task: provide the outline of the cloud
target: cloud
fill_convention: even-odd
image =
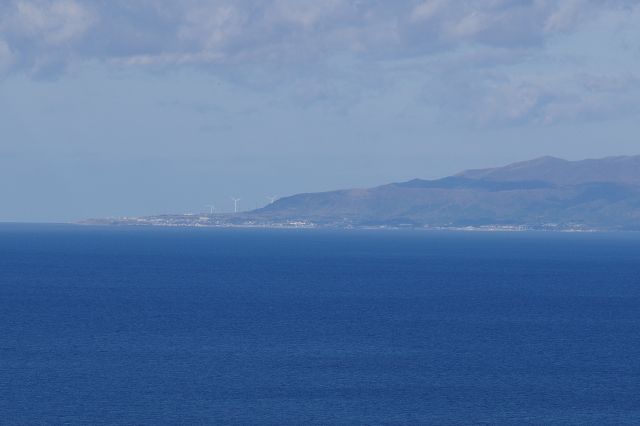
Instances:
[[[10,49],[8,44],[4,41],[0,39],[0,73],[4,71],[9,68],[13,61],[13,55]]]
[[[445,114],[455,110],[459,114],[455,119],[482,127],[487,126],[532,124],[545,126],[566,123],[623,118],[640,113],[640,106],[637,101],[640,97],[640,74],[624,74],[596,75],[580,73],[570,73],[514,76],[490,71],[480,76],[471,77],[465,73],[437,82],[447,81],[447,85],[436,90],[434,85],[427,93],[432,96],[437,96],[437,102]]]
[[[124,68],[161,69],[197,67],[232,82],[260,90],[279,85],[289,85],[292,98],[304,105],[333,101],[343,111],[348,103],[358,102],[364,89],[375,90],[376,85],[393,85],[397,66],[413,67],[412,78],[424,80],[430,94],[426,98],[436,101],[441,108],[457,108],[472,121],[482,123],[553,123],[563,117],[581,117],[586,110],[597,111],[597,100],[616,105],[624,103],[625,93],[589,89],[570,80],[578,70],[565,70],[563,75],[521,76],[506,69],[511,65],[524,64],[555,40],[578,31],[590,23],[606,19],[611,27],[632,23],[636,28],[640,17],[640,3],[636,0],[403,0],[154,0],[101,0],[90,2],[75,0],[4,0],[0,5],[0,71],[26,72],[38,76],[55,76],[75,65],[89,62]],[[341,64],[359,60],[359,65],[347,69]]]
[[[6,0],[0,8],[1,17],[0,32],[13,50],[19,52],[25,65],[37,63],[40,57],[58,51],[69,61],[69,50],[74,60],[101,60],[136,65],[233,64],[257,61],[272,62],[322,57],[341,52],[381,58],[430,54],[466,43],[511,48],[540,46],[550,36],[572,30],[590,16],[615,6],[602,7],[594,0],[464,0],[453,2],[440,0],[383,2],[378,0],[184,0],[177,2],[170,0],[118,0],[91,2],[72,0]]]
[[[12,32],[26,39],[34,40],[45,45],[52,46],[63,44],[82,35],[90,27],[91,19],[89,13],[80,4],[70,0],[65,0],[54,2],[31,2],[23,0],[15,2],[13,11],[9,15],[9,20],[5,24]]]
[[[4,39],[8,50],[12,52],[12,65],[19,69],[30,69],[34,74],[53,65],[63,69],[70,58],[78,53],[74,51],[76,47],[75,43],[80,42],[92,25],[94,18],[90,11],[77,1],[72,0],[40,1],[17,0],[3,3],[0,7],[0,38]]]

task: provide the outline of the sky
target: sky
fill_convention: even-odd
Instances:
[[[66,222],[85,218],[207,211],[212,203],[221,212],[233,210],[232,197],[240,198],[241,210],[265,206],[268,196],[373,186],[416,178],[439,178],[469,168],[496,166],[550,154],[571,160],[640,153],[640,0],[180,0],[0,0],[0,221]]]

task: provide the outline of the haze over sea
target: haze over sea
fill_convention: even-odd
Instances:
[[[1,224],[0,233],[0,412],[3,424],[188,424],[211,423],[259,424],[467,424],[471,423],[596,424],[640,424],[640,235],[631,233],[441,233],[433,232],[128,228]]]

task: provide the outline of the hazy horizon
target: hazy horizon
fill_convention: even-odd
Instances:
[[[640,154],[637,141],[640,83],[640,2],[631,0],[588,1],[500,0],[449,2],[438,0],[385,2],[357,0],[298,1],[288,0],[138,1],[10,0],[0,3],[0,109],[2,128],[0,147],[0,221],[57,222],[97,217],[205,211],[213,202],[219,211],[232,211],[231,197],[241,198],[242,211],[267,204],[267,196],[374,186],[390,182],[443,177],[468,169],[494,167],[547,155],[573,160]]]

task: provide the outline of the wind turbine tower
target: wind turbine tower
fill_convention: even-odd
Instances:
[[[267,196],[265,197],[269,200],[269,204],[273,204],[277,198],[277,196]]]
[[[215,211],[215,205],[212,204],[210,205],[205,206],[210,208],[210,214],[213,215]]]
[[[238,211],[238,204],[241,199],[239,198],[232,198],[234,197],[230,198],[234,201],[234,213],[237,213]]]

